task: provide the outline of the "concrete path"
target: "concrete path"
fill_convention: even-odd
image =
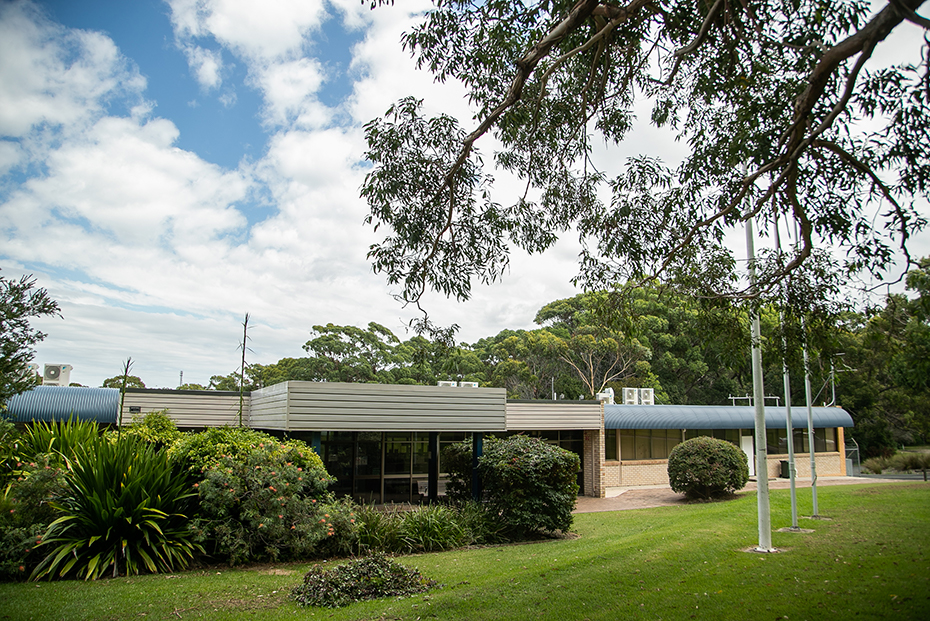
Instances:
[[[681,506],[689,504],[682,495],[674,492],[666,485],[664,486],[644,486],[607,488],[605,498],[578,497],[574,513],[582,513],[626,510],[666,506]],[[922,475],[866,475],[855,477],[818,477],[818,487],[833,485],[843,485],[879,483],[923,482]],[[790,480],[777,478],[769,480],[769,489],[790,489]],[[811,484],[810,478],[796,478],[796,489],[810,488]],[[740,493],[756,491],[756,480],[753,478]]]

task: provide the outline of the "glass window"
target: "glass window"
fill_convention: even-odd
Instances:
[[[636,460],[635,445],[635,441],[634,432],[631,430],[622,430],[620,434],[620,454],[619,456],[621,460]]]
[[[430,456],[429,451],[429,446],[428,442],[415,442],[412,444],[413,454],[413,474],[427,474],[429,471],[429,460]]]
[[[618,456],[617,451],[618,447],[617,438],[617,430],[613,429],[605,430],[605,460],[617,460]]]
[[[635,459],[640,460],[645,460],[650,458],[650,443],[651,439],[649,430],[635,430]]]
[[[385,474],[389,475],[404,474],[410,474],[411,470],[411,442],[396,442],[388,441],[385,446],[384,467]]]

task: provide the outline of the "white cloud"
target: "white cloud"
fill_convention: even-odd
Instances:
[[[171,17],[176,35],[182,40],[211,37],[240,56],[263,63],[298,58],[303,51],[308,33],[319,27],[326,15],[325,4],[322,0],[266,0],[260,3],[249,0],[167,0],[172,10]]]
[[[34,127],[45,124],[68,131],[82,128],[102,113],[109,97],[124,93],[139,94],[145,87],[145,79],[132,68],[109,38],[99,33],[65,29],[48,21],[34,5],[26,2],[0,3],[0,135],[17,138],[25,137]]]
[[[316,100],[315,96],[324,80],[323,70],[318,60],[306,58],[274,64],[262,69],[254,80],[260,87],[264,94],[266,102],[265,117],[272,125],[281,126],[295,123],[302,127],[312,128],[326,126],[333,115]]]
[[[197,81],[204,90],[211,90],[217,88],[221,85],[223,64],[222,55],[219,51],[206,49],[196,45],[186,44],[182,46],[191,68]]]

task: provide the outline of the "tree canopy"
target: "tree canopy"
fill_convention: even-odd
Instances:
[[[369,223],[388,232],[368,253],[373,267],[402,288],[398,297],[417,304],[428,289],[467,300],[473,281],[494,282],[507,267],[510,247],[541,252],[568,230],[577,230],[584,246],[577,281],[589,290],[653,274],[702,296],[745,295],[744,284],[733,278],[734,253],[727,246],[725,234],[751,217],[797,230],[797,243],[783,257],[761,264],[759,285],[763,291],[800,267],[813,265],[817,248],[840,247],[839,270],[881,276],[901,256],[912,265],[906,242],[926,221],[917,204],[930,190],[930,45],[916,43],[907,64],[888,67],[875,61],[878,45],[888,45],[905,21],[930,29],[930,22],[916,13],[926,0],[892,0],[874,14],[865,0],[648,1],[571,0],[507,1],[434,0],[434,6],[402,40],[419,65],[441,81],[456,80],[465,86],[478,123],[469,133],[448,115],[426,118],[417,99],[404,98],[366,126],[370,171],[360,192],[370,205]],[[645,97],[652,103],[651,123],[675,132],[686,153],[676,169],[649,156],[633,156],[612,177],[598,167],[595,145],[618,145],[635,124],[634,104]],[[501,199],[477,145],[490,134],[496,141],[494,166],[523,180],[525,192]]]
[[[36,288],[36,279],[31,276],[24,276],[17,280],[10,280],[0,275],[0,413],[4,410],[8,399],[35,386],[37,382],[37,375],[29,370],[28,366],[35,354],[33,347],[47,336],[30,325],[30,320],[37,317],[61,314],[57,302],[51,299],[44,288]]]

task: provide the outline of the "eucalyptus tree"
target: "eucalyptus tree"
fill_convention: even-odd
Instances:
[[[930,22],[916,13],[926,0],[891,0],[874,14],[865,0],[659,0],[486,0],[437,0],[418,25],[403,35],[403,44],[436,79],[462,82],[475,112],[475,126],[466,130],[451,116],[424,117],[419,100],[404,98],[366,126],[370,171],[360,191],[371,207],[368,222],[388,234],[368,252],[374,268],[400,287],[400,298],[418,304],[428,288],[459,299],[469,298],[473,281],[492,283],[506,270],[511,247],[540,253],[571,229],[577,231],[584,245],[576,281],[588,290],[648,275],[679,282],[698,295],[748,295],[733,277],[734,254],[724,236],[750,217],[794,223],[799,239],[784,261],[761,265],[758,281],[762,292],[811,259],[817,246],[840,247],[841,269],[883,275],[900,256],[910,263],[907,240],[926,223],[917,203],[930,189],[930,101],[927,40],[902,49],[912,61],[885,67],[874,55],[880,46],[894,45],[906,22],[928,29]],[[674,131],[685,153],[676,169],[648,156],[631,156],[613,176],[597,167],[595,145],[618,145],[636,124],[634,105],[645,97],[652,103],[651,123]],[[512,197],[496,194],[491,170],[477,146],[496,139],[493,166],[522,180],[525,190]]]
[[[36,317],[61,315],[58,303],[52,299],[44,288],[36,288],[36,280],[32,275],[10,280],[0,275],[0,412],[5,411],[7,399],[15,395],[26,391],[37,385],[37,375],[28,368],[35,354],[34,346],[45,338],[46,334],[32,327],[30,321]]]

